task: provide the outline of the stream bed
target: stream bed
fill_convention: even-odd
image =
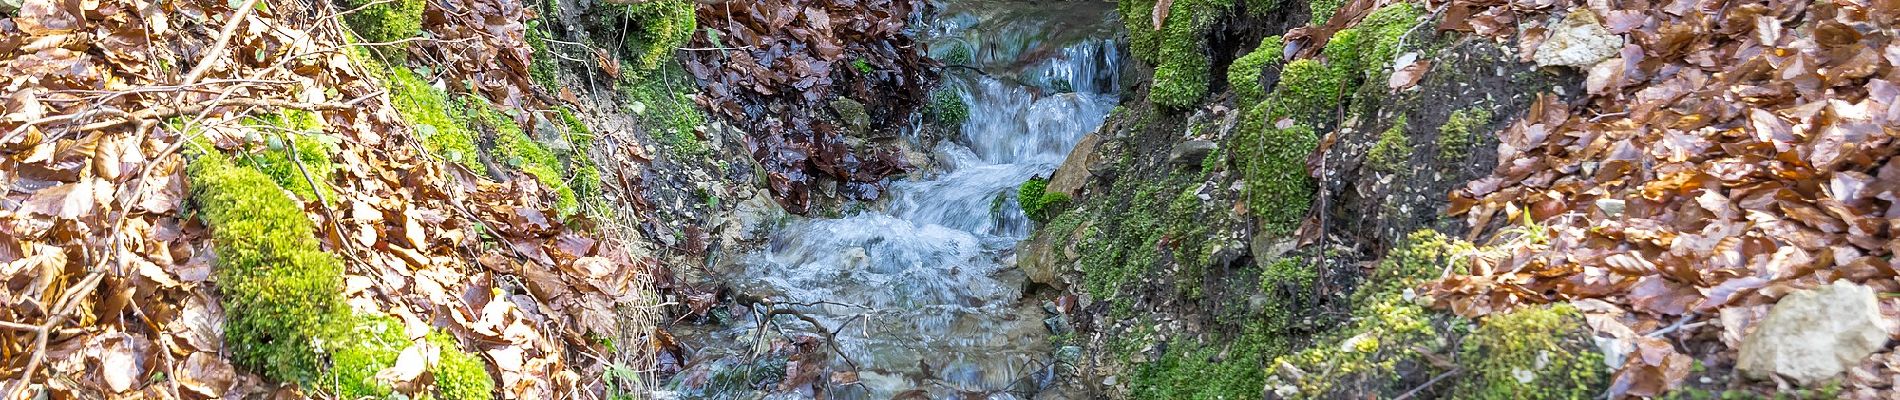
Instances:
[[[930,147],[928,168],[891,183],[888,199],[833,218],[796,218],[772,228],[763,247],[713,268],[712,274],[743,297],[770,300],[774,305],[743,304],[722,317],[724,324],[678,330],[679,340],[693,353],[687,367],[655,397],[726,399],[851,399],[1036,398],[1057,380],[1050,325],[1060,325],[1040,302],[1023,298],[1027,278],[1013,266],[1013,248],[1033,230],[1014,198],[1020,184],[1035,176],[1047,177],[1084,135],[1097,129],[1118,100],[1120,53],[1112,2],[974,1],[944,3],[920,35],[946,64],[942,90],[952,91],[968,105],[970,117],[955,134]],[[925,138],[906,137],[920,147]],[[758,320],[773,321],[761,330]]]

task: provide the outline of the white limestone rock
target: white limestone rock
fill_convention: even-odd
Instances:
[[[1858,364],[1869,355],[1885,346],[1888,339],[1874,290],[1852,282],[1841,281],[1827,286],[1793,293],[1783,297],[1742,341],[1737,368],[1748,378],[1763,380],[1779,375],[1805,386],[1821,382],[1838,375]]]

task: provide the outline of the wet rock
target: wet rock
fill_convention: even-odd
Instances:
[[[1742,342],[1737,367],[1745,376],[1755,379],[1769,379],[1776,374],[1806,386],[1831,378],[1858,364],[1871,353],[1884,347],[1888,338],[1873,289],[1854,283],[1842,281],[1823,287],[1792,293],[1782,298],[1770,312]]]
[[[1211,141],[1203,140],[1191,140],[1174,145],[1169,154],[1168,163],[1179,165],[1200,165],[1208,155],[1218,148],[1217,144]]]
[[[1592,11],[1586,8],[1577,8],[1566,15],[1564,19],[1550,28],[1550,36],[1545,42],[1539,45],[1533,58],[1539,67],[1566,66],[1577,68],[1588,68],[1601,61],[1617,55],[1624,42],[1621,37],[1609,31]]]
[[[1059,314],[1045,319],[1044,322],[1052,335],[1061,335],[1070,333],[1073,331],[1067,316]]]
[[[1100,155],[1094,151],[1101,138],[1092,133],[1083,137],[1053,174],[1045,190],[1049,192],[1059,192],[1073,197],[1079,195],[1079,191],[1086,184],[1090,174],[1089,165],[1100,161]]]
[[[865,107],[862,103],[845,97],[840,97],[830,103],[830,107],[839,116],[839,122],[845,126],[854,136],[864,137],[870,133],[870,119]]]

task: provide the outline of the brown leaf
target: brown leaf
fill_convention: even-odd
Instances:
[[[1152,12],[1152,21],[1153,29],[1157,31],[1162,29],[1166,19],[1171,11],[1173,0],[1157,0]]]

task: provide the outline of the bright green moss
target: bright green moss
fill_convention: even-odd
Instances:
[[[708,154],[711,148],[694,133],[707,119],[692,100],[693,91],[697,86],[679,68],[661,68],[649,74],[637,76],[630,74],[616,85],[627,107],[626,111],[640,119],[640,125],[650,135],[664,143],[669,151],[681,156],[700,156]]]
[[[1071,201],[1070,197],[1066,194],[1058,192],[1049,192],[1045,191],[1048,179],[1037,177],[1028,180],[1019,186],[1018,195],[1018,203],[1026,216],[1037,222],[1048,222],[1056,213],[1060,213]]]
[[[333,363],[325,382],[333,382],[336,390],[335,397],[340,399],[383,398],[393,392],[388,384],[373,379],[375,374],[394,365],[402,350],[414,343],[404,335],[402,321],[386,316],[359,316],[355,325],[349,333],[347,344],[336,350],[332,358]]]
[[[439,398],[446,400],[472,400],[493,398],[494,382],[488,374],[480,357],[460,350],[455,339],[445,333],[438,331],[426,335],[426,341],[440,349],[439,361],[432,369]]]
[[[1310,25],[1325,25],[1337,11],[1337,9],[1345,4],[1347,0],[1314,0],[1308,2],[1311,18]]]
[[[193,202],[209,229],[216,253],[217,286],[228,314],[224,332],[235,363],[282,382],[313,383],[323,367],[324,348],[337,344],[350,317],[339,295],[342,283],[342,266],[336,258],[320,249],[312,223],[295,201],[268,176],[256,170],[235,165],[219,153],[200,154],[188,167]]]
[[[926,110],[926,117],[940,126],[945,127],[958,127],[968,120],[970,113],[969,107],[955,90],[947,88],[941,88],[931,94],[931,101]]]
[[[392,42],[413,37],[419,33],[422,27],[422,17],[427,4],[427,0],[396,0],[378,3],[377,0],[348,0],[348,5],[352,8],[373,4],[345,16],[345,21],[358,36],[370,42]]]
[[[1336,32],[1322,51],[1328,65],[1347,87],[1357,87],[1360,83],[1384,85],[1387,69],[1397,56],[1399,42],[1403,41],[1403,35],[1412,29],[1423,9],[1411,3],[1397,3],[1374,11],[1356,25]]]
[[[1556,399],[1583,400],[1599,397],[1608,381],[1602,356],[1596,352],[1581,315],[1573,305],[1561,304],[1529,307],[1490,317],[1482,326],[1465,338],[1458,359],[1470,376],[1454,389],[1453,398],[1470,399]]]
[[[1275,129],[1267,119],[1268,106],[1258,106],[1244,117],[1234,147],[1237,166],[1241,173],[1249,211],[1260,219],[1269,230],[1275,233],[1287,233],[1295,229],[1308,210],[1316,188],[1306,172],[1305,160],[1317,148],[1318,139],[1311,127],[1297,124],[1286,129]]]
[[[1335,111],[1343,93],[1342,82],[1336,72],[1312,59],[1300,59],[1287,63],[1283,69],[1280,81],[1265,103],[1272,106],[1269,116],[1273,121],[1282,118],[1290,118],[1299,123],[1311,125],[1333,121]]]
[[[386,69],[391,72],[387,75],[392,104],[400,114],[414,125],[426,148],[432,153],[454,163],[461,164],[480,175],[487,175],[487,169],[479,157],[478,136],[459,117],[459,112],[451,115],[450,102],[446,94],[405,67],[395,66]]]
[[[1262,390],[1268,359],[1285,350],[1286,342],[1283,337],[1269,332],[1261,323],[1247,324],[1239,337],[1232,339],[1226,347],[1179,340],[1165,347],[1163,354],[1155,361],[1137,366],[1130,380],[1130,399],[1179,399],[1212,400],[1256,399],[1264,397]]]
[[[1472,148],[1477,142],[1477,131],[1489,123],[1493,117],[1492,111],[1481,106],[1475,106],[1470,108],[1459,110],[1450,115],[1447,122],[1439,128],[1438,146],[1441,160],[1448,161],[1462,160],[1469,155]]]
[[[239,165],[257,170],[268,176],[279,185],[289,190],[302,200],[309,201],[323,199],[327,201],[336,199],[327,183],[335,168],[329,156],[332,151],[332,144],[325,143],[325,139],[335,140],[322,134],[322,124],[314,113],[293,110],[282,113],[247,119],[248,123],[266,128],[258,130],[269,136],[265,139],[266,147],[261,151],[243,155],[234,160]],[[304,174],[306,170],[309,174],[308,180]]]
[[[1244,108],[1249,108],[1263,100],[1267,94],[1262,84],[1264,70],[1281,64],[1283,60],[1284,44],[1280,36],[1272,36],[1262,40],[1255,50],[1235,60],[1228,70],[1228,84],[1237,96],[1237,104]]]
[[[624,32],[621,38],[624,50],[632,57],[639,69],[648,70],[661,66],[662,62],[670,60],[674,51],[691,39],[696,27],[695,2],[688,0],[655,0],[628,4],[614,4],[602,3],[596,6],[599,26],[613,32]]]
[[[1198,104],[1209,88],[1210,62],[1205,38],[1208,28],[1221,10],[1203,1],[1180,1],[1175,2],[1162,30],[1161,47],[1158,51],[1158,59],[1152,61],[1157,64],[1148,100],[1163,107],[1186,108]]]
[[[516,124],[514,119],[483,100],[472,96],[459,96],[456,101],[460,108],[472,113],[472,122],[493,131],[494,137],[494,148],[492,155],[498,160],[532,176],[557,195],[556,208],[565,215],[578,211],[578,201],[573,189],[568,184],[563,173],[564,165],[556,154],[531,138]]]
[[[1381,133],[1377,141],[1367,155],[1367,165],[1378,171],[1390,173],[1399,171],[1404,169],[1411,153],[1411,148],[1405,133],[1406,120],[1403,116],[1396,120],[1391,127]]]

